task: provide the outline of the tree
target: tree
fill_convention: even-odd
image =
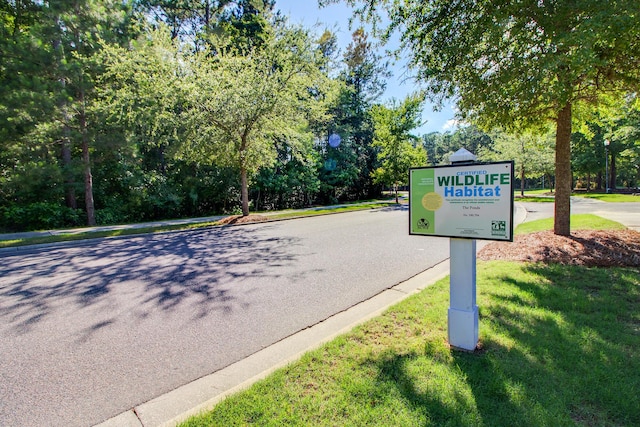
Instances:
[[[95,225],[95,215],[90,152],[96,141],[98,131],[92,110],[95,91],[94,81],[101,69],[94,59],[101,39],[121,42],[130,32],[130,10],[127,4],[114,0],[97,1],[91,0],[75,0],[65,2],[59,1],[42,2],[38,1],[2,2],[2,40],[0,48],[6,56],[0,66],[3,71],[2,103],[9,113],[8,121],[12,122],[14,117],[22,117],[18,126],[11,125],[13,136],[22,144],[29,145],[38,139],[46,151],[56,151],[60,159],[60,175],[67,205],[73,209],[76,205],[76,183],[79,168],[84,188],[83,196],[88,225]],[[53,166],[47,157],[46,167]]]
[[[279,28],[274,36],[260,49],[254,48],[247,54],[242,54],[230,49],[217,49],[217,54],[199,53],[193,57],[189,76],[184,81],[188,93],[190,134],[181,149],[182,156],[201,162],[237,167],[241,178],[241,202],[243,215],[249,215],[249,180],[260,168],[271,165],[276,160],[275,138],[282,140],[293,146],[300,140],[301,123],[306,123],[311,114],[322,114],[321,109],[309,108],[320,103],[317,91],[324,92],[327,77],[319,71],[323,55],[314,46],[308,34],[301,29]]]
[[[479,158],[486,161],[491,161],[514,160],[516,170],[519,170],[519,177],[521,182],[520,195],[524,197],[525,182],[527,177],[536,176],[538,177],[547,173],[553,163],[553,139],[549,134],[545,135],[540,135],[535,133],[513,134],[509,134],[502,132],[498,132],[493,138],[493,146],[484,148],[479,151]]]
[[[586,182],[585,186],[588,192],[591,188],[592,176],[597,174],[598,180],[597,184],[599,189],[603,188],[603,179],[605,172],[605,149],[604,144],[605,136],[605,130],[600,124],[593,122],[583,124],[578,132],[574,132],[572,136],[572,168],[578,175],[579,179],[586,176]]]
[[[491,149],[493,142],[489,135],[473,125],[458,128],[454,133],[448,132],[443,133],[433,132],[422,136],[424,146],[427,151],[430,163],[434,165],[449,163],[449,156],[456,152],[461,148],[464,148],[475,154],[480,154],[481,150]]]
[[[323,170],[324,181],[332,189],[334,194],[340,191],[347,198],[355,199],[370,197],[377,192],[373,185],[371,172],[376,168],[376,152],[372,146],[373,136],[373,127],[371,117],[371,107],[383,92],[386,84],[385,79],[389,76],[387,65],[375,51],[367,33],[360,28],[353,32],[351,41],[347,47],[343,57],[344,68],[338,78],[342,84],[340,94],[332,111],[334,119],[330,125],[329,133],[338,133],[342,138],[341,146],[328,149],[324,152],[332,157],[326,159],[330,167]],[[334,184],[341,188],[335,188]]]
[[[371,173],[375,182],[394,187],[396,203],[399,203],[398,194],[398,186],[408,183],[408,171],[410,167],[422,166],[426,165],[426,152],[422,146],[417,146],[418,137],[409,133],[420,125],[422,97],[417,95],[411,95],[398,105],[394,100],[390,108],[383,105],[374,105],[372,113],[374,128],[374,138],[373,145],[380,150],[377,156],[381,166]]]
[[[571,151],[572,113],[574,105],[585,102],[596,102],[602,93],[637,88],[640,84],[640,2],[633,0],[606,2],[595,0],[554,1],[526,0],[519,2],[504,0],[412,0],[402,1],[374,0],[365,1],[345,0],[352,5],[361,4],[359,14],[380,24],[379,9],[387,10],[390,24],[383,35],[388,37],[391,31],[400,29],[401,48],[409,51],[410,63],[435,100],[454,97],[463,119],[491,128],[497,126],[522,129],[544,127],[545,119],[555,122],[556,153],[555,160],[556,189],[554,231],[558,235],[570,235]],[[325,0],[320,3],[331,3],[339,0]]]
[[[221,36],[233,38],[236,43],[248,46],[264,42],[263,33],[268,32],[269,24],[266,17],[273,9],[275,4],[274,0],[139,0],[138,7],[143,15],[156,24],[164,25],[169,29],[171,40],[179,40],[183,43],[193,44],[194,50],[210,48],[211,36]]]

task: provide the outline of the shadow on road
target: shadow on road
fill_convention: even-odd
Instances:
[[[242,287],[244,279],[248,276],[270,278],[269,266],[293,263],[299,255],[292,255],[291,246],[297,244],[297,239],[290,237],[264,237],[263,228],[245,227],[223,227],[187,232],[160,234],[99,241],[92,246],[84,245],[2,257],[0,268],[0,320],[19,333],[25,333],[57,311],[79,310],[98,305],[106,312],[116,309],[116,302],[108,299],[117,293],[117,299],[126,299],[128,305],[141,320],[158,309],[169,311],[186,303],[191,309],[193,319],[197,319],[214,310],[229,311],[242,304],[237,298],[237,287]],[[85,331],[98,330],[116,321],[117,313],[112,314]],[[240,292],[252,292],[248,287]]]

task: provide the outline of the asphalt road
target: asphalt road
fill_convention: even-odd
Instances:
[[[94,241],[90,243],[0,256],[0,426],[88,426],[102,421],[228,365],[401,282],[448,258],[448,239],[408,235],[407,210],[390,208],[252,225]]]

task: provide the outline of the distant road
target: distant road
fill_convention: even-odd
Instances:
[[[0,256],[0,426],[84,426],[96,424],[162,394],[218,370],[296,332],[364,300],[448,258],[448,239],[408,235],[408,212],[402,208],[388,208],[260,224],[84,242],[60,248]]]

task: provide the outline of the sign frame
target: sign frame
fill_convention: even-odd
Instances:
[[[467,163],[413,168],[409,168],[409,234],[436,237],[444,237],[479,240],[513,241],[514,195],[513,191],[514,175],[514,161],[501,161],[497,162],[471,162]],[[435,212],[444,207],[443,214],[453,213],[437,220]],[[455,227],[461,223],[463,217],[473,226],[465,227]],[[486,225],[478,226],[479,221],[489,221]],[[442,182],[447,184],[446,193],[443,187]],[[508,174],[508,183],[504,182]]]

